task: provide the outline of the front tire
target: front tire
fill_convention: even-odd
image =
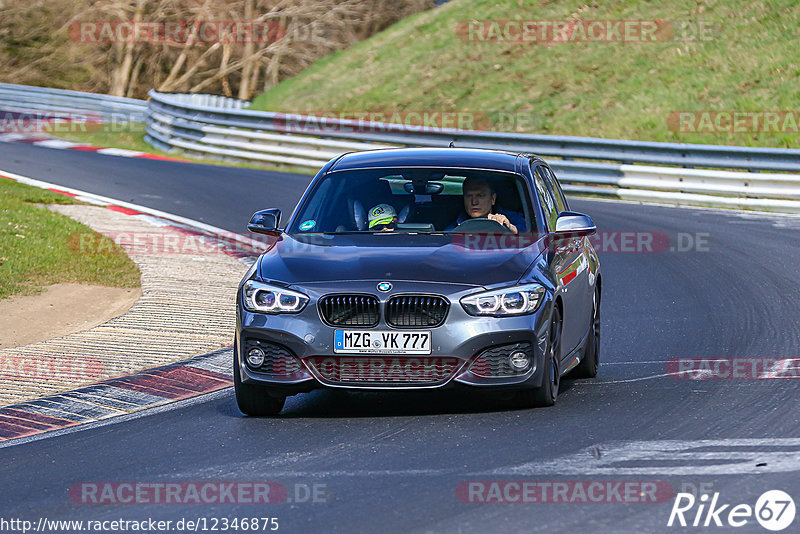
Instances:
[[[599,367],[599,357],[600,339],[599,290],[595,290],[593,301],[593,307],[592,320],[589,334],[587,339],[583,357],[577,367],[572,371],[571,376],[575,378],[593,378],[597,375]]]
[[[550,340],[548,346],[548,351],[544,359],[542,384],[539,388],[523,390],[517,393],[517,404],[524,408],[535,407],[546,407],[553,406],[557,399],[560,382],[561,331],[561,315],[558,308],[554,307],[550,330]]]
[[[235,396],[239,410],[246,415],[251,416],[271,416],[278,415],[283,408],[285,401],[285,396],[279,397],[273,397],[262,387],[254,385],[242,383],[240,375],[239,357],[236,345],[234,348],[234,360],[233,367]]]

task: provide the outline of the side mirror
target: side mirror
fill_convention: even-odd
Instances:
[[[559,214],[556,223],[556,227],[554,232],[558,238],[582,237],[594,234],[597,230],[596,226],[590,216],[576,212],[564,211]]]
[[[278,227],[281,213],[280,209],[273,208],[255,212],[252,216],[247,228],[250,232],[264,234],[276,237],[280,236],[281,231]]]

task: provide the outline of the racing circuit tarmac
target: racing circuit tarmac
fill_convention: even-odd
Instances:
[[[367,393],[321,391],[290,398],[280,418],[245,418],[236,410],[232,388],[107,425],[0,448],[0,516],[7,519],[161,520],[277,517],[282,532],[630,532],[707,531],[715,527],[687,527],[667,527],[676,491],[698,489],[719,494],[719,503],[755,505],[761,493],[778,488],[800,498],[800,381],[785,378],[688,380],[667,376],[667,363],[674,358],[799,358],[800,326],[797,319],[800,218],[572,199],[571,209],[591,214],[601,232],[664,232],[675,250],[650,253],[600,251],[604,280],[600,374],[592,381],[564,381],[556,407],[530,410],[510,409],[503,399],[470,391]],[[0,142],[0,169],[169,212],[242,233],[251,213],[260,208],[280,207],[287,218],[310,176],[172,162],[129,159]],[[131,504],[86,504],[81,502],[80,483],[242,482],[276,482],[273,495],[287,493],[274,504]],[[486,481],[537,482],[539,489],[554,481],[576,486],[619,481],[673,490],[648,503],[648,492],[608,497],[613,502],[583,502],[571,491],[546,502],[504,504],[468,502],[486,497]],[[735,532],[766,532],[753,517]],[[799,519],[784,532],[798,531]],[[685,518],[693,522],[697,506]]]

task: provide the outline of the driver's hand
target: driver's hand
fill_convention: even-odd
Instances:
[[[505,215],[501,214],[493,214],[488,214],[488,219],[495,221],[510,229],[514,234],[518,234],[518,230],[509,220]]]

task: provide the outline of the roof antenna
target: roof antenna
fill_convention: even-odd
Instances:
[[[455,140],[451,140],[451,142],[449,144],[449,148],[455,148],[454,141]]]

